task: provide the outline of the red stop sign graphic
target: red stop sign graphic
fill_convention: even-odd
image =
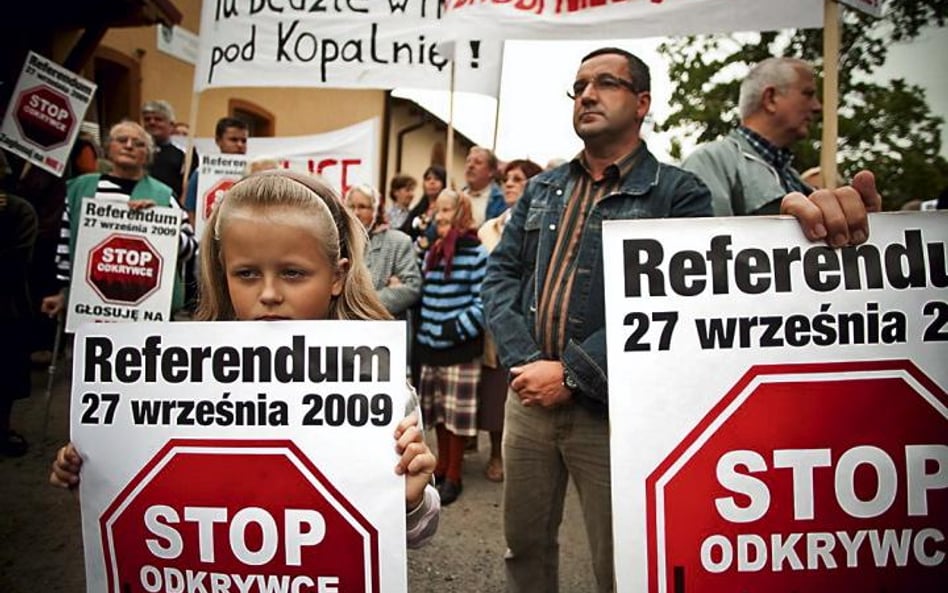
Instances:
[[[941,592],[948,581],[946,531],[948,520],[948,396],[908,360],[753,367],[647,479],[649,591],[737,591],[751,593],[872,591]]]
[[[46,86],[41,86],[25,90],[17,97],[14,118],[15,122],[24,138],[35,145],[48,150],[65,144],[77,122],[68,98],[58,91]]]
[[[118,234],[109,237],[92,249],[88,262],[87,281],[104,300],[111,303],[137,305],[160,287],[162,264],[162,257],[145,238]]]
[[[214,204],[221,199],[226,191],[236,183],[236,180],[228,179],[221,179],[206,192],[205,199],[204,216],[205,220],[210,217]]]
[[[99,519],[110,593],[130,591],[314,591],[379,592],[378,533],[290,441],[221,441],[176,439],[170,442],[135,476]]]

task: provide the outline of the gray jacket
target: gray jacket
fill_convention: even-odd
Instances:
[[[734,131],[725,138],[702,145],[681,164],[682,168],[696,174],[711,190],[714,216],[726,216],[756,214],[779,214],[780,201],[788,193],[783,187],[777,170],[763,159],[745,138]],[[795,170],[791,170],[798,178],[799,174]]]
[[[373,283],[383,304],[392,315],[398,317],[419,300],[421,294],[422,276],[414,255],[411,239],[400,231],[393,229],[385,229],[374,233],[370,236],[365,255],[366,263],[372,277]],[[391,276],[398,277],[401,282],[399,286],[388,286],[387,282]]]

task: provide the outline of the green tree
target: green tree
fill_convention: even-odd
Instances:
[[[939,155],[941,144],[940,130],[945,120],[931,113],[923,89],[898,77],[883,84],[869,80],[885,60],[890,45],[915,39],[925,27],[944,27],[948,12],[948,0],[889,0],[885,17],[878,20],[843,6],[839,67],[838,162],[844,180],[864,167],[875,172],[886,209],[896,209],[909,199],[933,197],[948,184],[948,161]],[[668,61],[670,78],[674,86],[671,100],[672,112],[659,129],[676,131],[700,144],[722,137],[740,123],[737,105],[740,82],[752,64],[775,55],[798,57],[814,64],[818,71],[822,68],[823,29],[802,29],[778,32],[688,36],[663,43],[658,50]],[[818,165],[822,125],[811,126],[810,137],[793,146],[798,170]],[[681,140],[676,138],[671,144],[671,156],[681,159]],[[937,74],[939,58],[932,56],[933,75]]]

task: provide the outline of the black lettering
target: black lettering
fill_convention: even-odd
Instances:
[[[640,275],[648,278],[649,296],[666,296],[664,285],[664,277],[658,266],[663,260],[664,253],[661,244],[651,239],[628,239],[623,241],[623,263],[625,271],[625,297],[636,297],[643,296]],[[644,254],[644,261],[640,254]]]
[[[87,382],[112,382],[112,368],[109,359],[113,350],[112,342],[106,337],[101,337],[91,336],[86,338],[84,346],[85,346],[84,358],[85,362],[84,379]]]
[[[759,249],[745,249],[738,253],[735,259],[734,272],[736,285],[743,292],[749,294],[759,294],[767,291],[770,286],[770,277],[755,279],[754,274],[767,274],[771,273],[770,261],[765,252]]]

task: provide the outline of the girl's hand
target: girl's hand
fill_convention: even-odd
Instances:
[[[387,281],[386,286],[391,287],[395,287],[400,286],[403,284],[400,279],[396,276],[390,276]]]
[[[82,463],[82,459],[72,443],[68,444],[60,448],[52,465],[52,471],[49,478],[52,485],[64,488],[73,488],[79,484],[79,473]]]
[[[417,414],[413,412],[401,420],[395,431],[396,451],[401,457],[395,468],[396,475],[406,475],[406,510],[410,511],[417,507],[423,500],[425,488],[430,482],[436,463],[436,458],[425,442],[422,434],[417,425],[418,419]]]

